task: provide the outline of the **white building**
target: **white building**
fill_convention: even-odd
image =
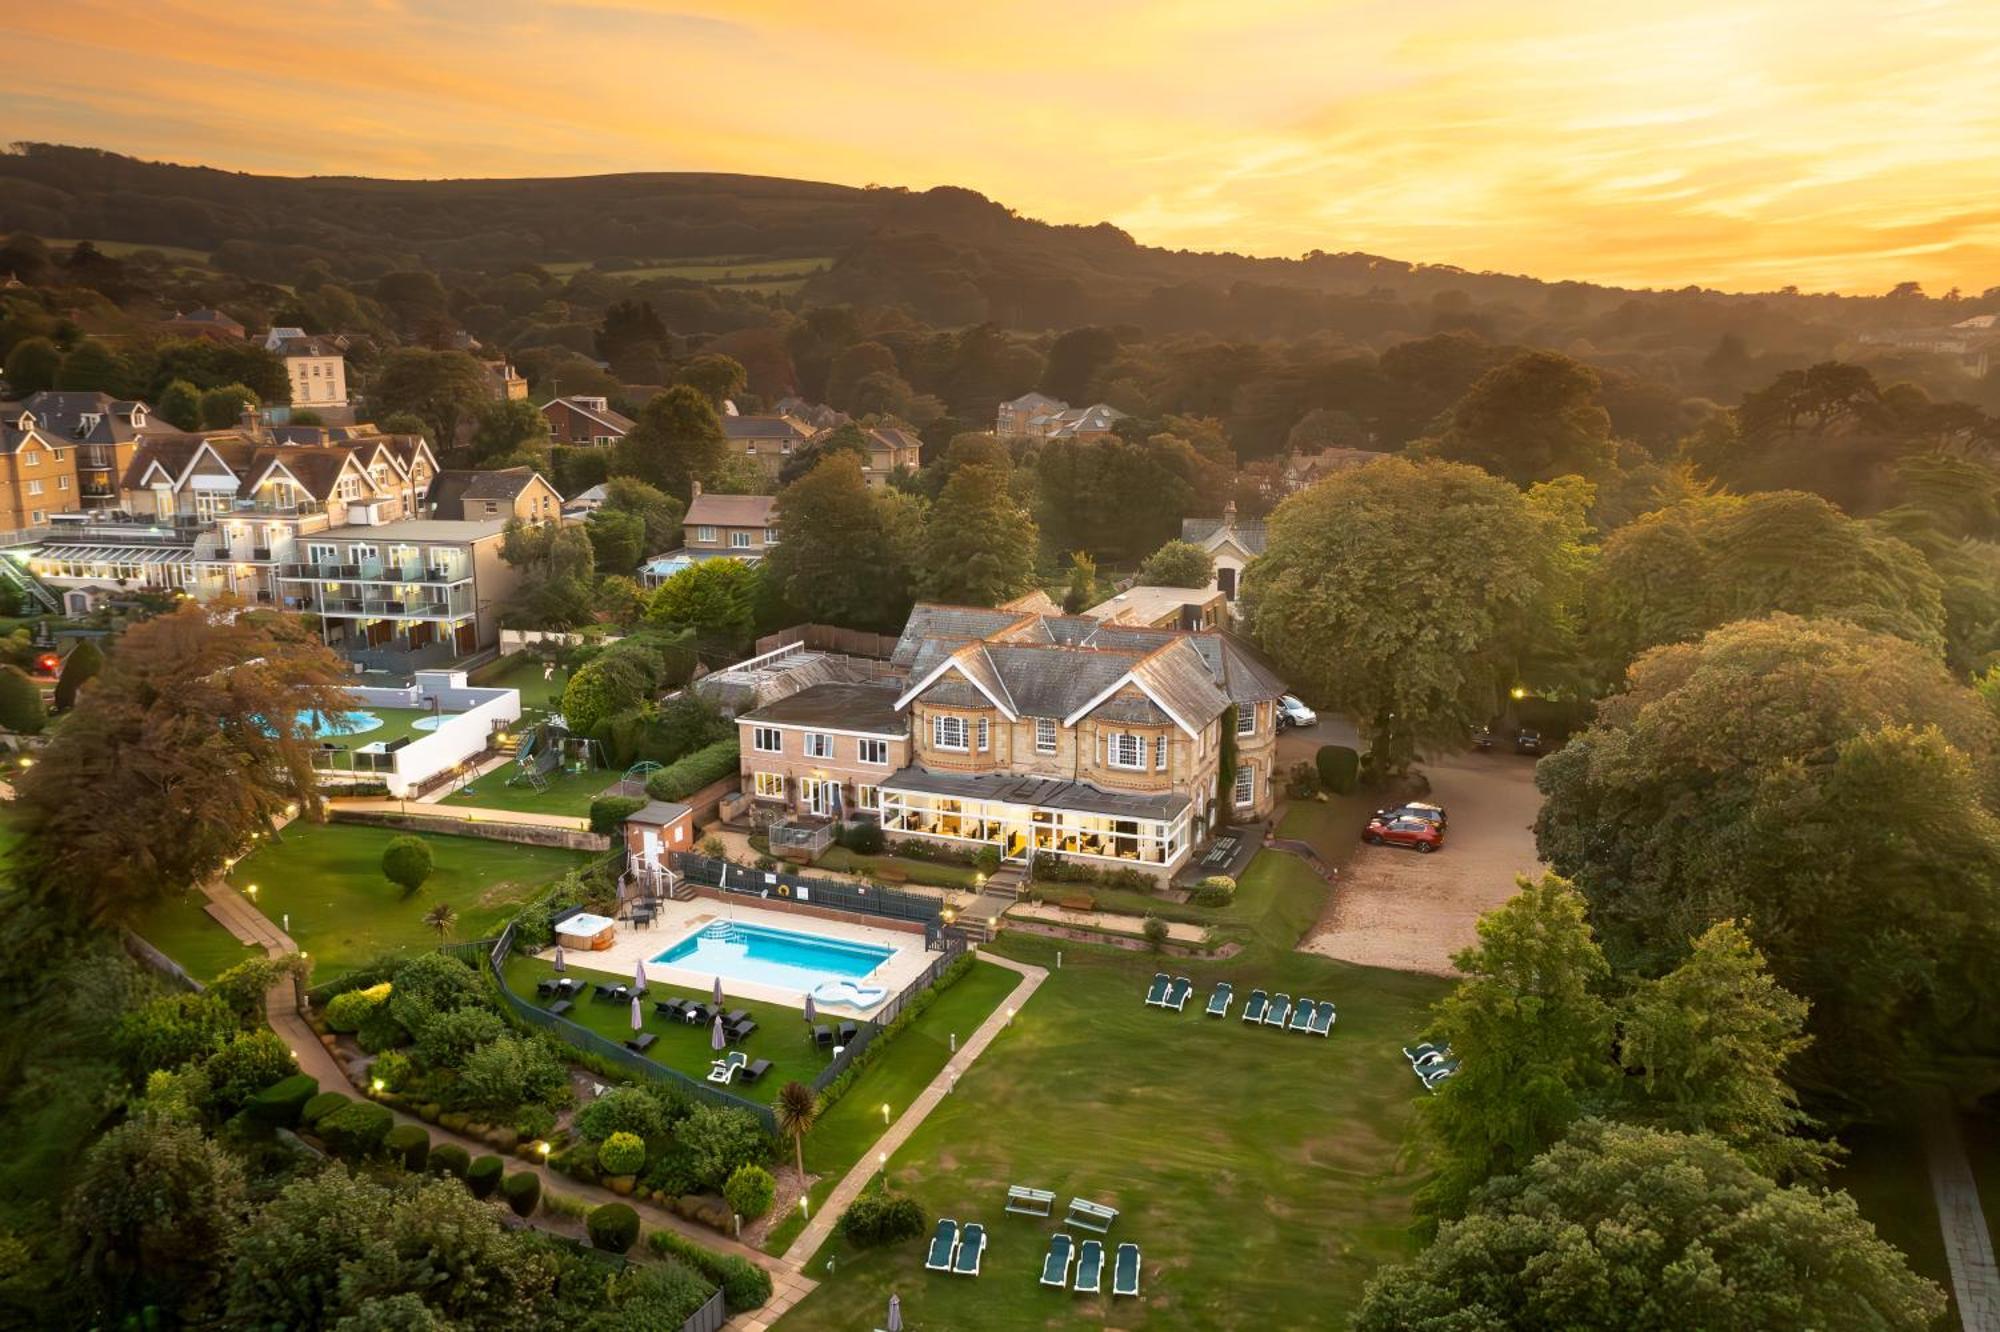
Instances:
[[[348,405],[344,357],[338,348],[328,339],[302,335],[283,339],[272,349],[283,356],[291,389],[291,405],[294,410],[345,409]]]

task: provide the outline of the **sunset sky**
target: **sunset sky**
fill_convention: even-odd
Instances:
[[[1033,0],[976,4],[911,0],[603,0],[589,4],[511,0],[299,0],[257,5],[207,0],[18,0],[0,23],[11,39],[6,137],[100,146],[147,157],[279,174],[538,175],[648,170],[725,170],[863,184],[964,185],[1051,222],[1113,221],[1147,243],[1279,255],[1357,249],[1413,260],[1627,284],[1880,291],[1911,278],[1935,293],[2000,285],[2000,3],[1995,0],[1589,0]]]

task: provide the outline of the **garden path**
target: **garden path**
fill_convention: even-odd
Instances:
[[[2000,1276],[1975,1177],[1967,1160],[1956,1117],[1947,1098],[1933,1095],[1925,1112],[1924,1139],[1936,1206],[1944,1238],[1953,1289],[1965,1332],[2000,1332]]]
[[[589,831],[589,818],[493,808],[458,806],[380,798],[342,799],[329,802],[333,808],[356,811],[419,814],[426,818],[451,819],[467,822],[506,823],[557,828],[572,831]]]

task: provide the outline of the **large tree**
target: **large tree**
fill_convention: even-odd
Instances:
[[[485,371],[473,357],[462,351],[436,351],[408,346],[389,355],[368,391],[370,406],[377,414],[410,413],[424,421],[426,435],[439,450],[456,449],[461,428],[469,426],[489,398]]]
[[[472,442],[473,458],[483,466],[494,466],[496,461],[522,454],[539,457],[545,454],[550,440],[547,420],[533,404],[523,399],[491,401],[478,409]]]
[[[702,353],[690,358],[674,370],[674,383],[694,387],[720,412],[725,401],[735,397],[743,391],[748,378],[745,367],[733,357],[717,353]]]
[[[1538,766],[1537,783],[1547,797],[1535,828],[1543,857],[1582,888],[1607,949],[1622,966],[1656,971],[1679,957],[1688,940],[1722,919],[1742,919],[1781,984],[1813,1004],[1811,1028],[1821,1039],[1801,1059],[1826,1087],[1864,1097],[1895,1078],[1904,1060],[1944,1048],[1991,1048],[2000,987],[1990,960],[2000,939],[2000,824],[1993,815],[2000,723],[1977,694],[1954,680],[1934,654],[1905,640],[1842,623],[1778,616],[1723,626],[1696,643],[1657,648],[1632,664],[1626,690],[1603,701],[1595,723]]]
[[[634,515],[641,521],[644,554],[657,554],[677,547],[681,542],[685,504],[655,487],[631,477],[616,477],[605,483],[604,509]]]
[[[1016,596],[1032,586],[1038,537],[1034,522],[1009,494],[1007,469],[983,464],[958,467],[930,510],[926,526],[921,583],[925,597],[950,603],[991,606]]]
[[[653,592],[646,614],[648,623],[664,627],[692,629],[700,648],[712,656],[730,656],[749,646],[754,636],[759,587],[765,576],[761,570],[730,559],[703,560],[665,580]]]
[[[1424,446],[1437,456],[1475,465],[1523,485],[1568,474],[1594,475],[1607,470],[1614,456],[1609,415],[1597,401],[1598,375],[1588,367],[1557,352],[1535,350],[1485,372],[1453,407],[1442,435]]]
[[[19,780],[22,841],[14,860],[15,880],[38,902],[94,922],[124,920],[214,874],[290,803],[313,815],[320,806],[313,772],[314,728],[301,715],[344,711],[351,701],[340,685],[350,673],[299,618],[216,603],[188,604],[130,627],[93,687],[82,693],[40,761]]]
[[[522,572],[521,580],[502,609],[501,619],[511,627],[534,629],[570,629],[589,622],[593,616],[596,551],[583,524],[526,524],[510,521],[504,533],[502,559]]]
[[[1505,482],[1465,465],[1393,458],[1337,475],[1285,500],[1270,518],[1267,552],[1245,574],[1246,614],[1254,633],[1301,692],[1354,717],[1370,744],[1370,767],[1381,774],[1399,770],[1422,745],[1460,742],[1468,727],[1491,715],[1529,657],[1561,629],[1558,612],[1575,569],[1567,556],[1576,534],[1554,508],[1538,505]]]
[[[1641,650],[1663,643],[1691,640],[1722,624],[1779,611],[1844,620],[1898,635],[1935,651],[1943,648],[1945,619],[1940,581],[1914,548],[1846,515],[1818,496],[1786,490],[1743,496],[1712,495],[1689,500],[1647,515],[1611,534],[1589,579],[1587,614],[1592,655],[1614,680]]]
[[[1466,1216],[1443,1226],[1435,1243],[1412,1263],[1383,1270],[1371,1281],[1353,1324],[1360,1332],[1487,1332],[1526,1327],[1655,1332],[1700,1328],[1718,1332],[1759,1332],[1773,1328],[1852,1329],[1856,1332],[1930,1328],[1946,1307],[1942,1291],[1911,1272],[1904,1256],[1876,1233],[1846,1194],[1774,1185],[1716,1139],[1588,1120],[1519,1172],[1493,1180],[1476,1195]]]
[[[1206,588],[1214,579],[1214,566],[1212,556],[1203,547],[1177,539],[1164,544],[1145,560],[1140,569],[1138,578],[1141,585],[1182,588]]]
[[[641,411],[634,428],[615,446],[614,471],[647,483],[684,501],[691,496],[693,482],[705,480],[728,456],[728,444],[715,409],[701,391],[687,384],[678,384],[651,398]]]
[[[779,493],[774,513],[781,543],[766,556],[766,566],[783,598],[812,621],[888,631],[900,626],[910,607],[914,559],[923,528],[909,498],[891,490],[873,491],[866,486],[857,459],[842,450]]]

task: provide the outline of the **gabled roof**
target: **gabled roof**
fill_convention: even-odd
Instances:
[[[1063,401],[1038,392],[1031,391],[1002,405],[1021,411],[1046,412],[1067,410],[1068,404]]]
[[[696,497],[690,505],[683,520],[683,526],[704,526],[763,528],[771,527],[775,498],[771,496],[710,494],[705,493]]]
[[[274,349],[280,355],[288,358],[297,357],[338,357],[343,355],[342,349],[331,341],[312,335],[296,336],[279,339]]]
[[[540,410],[545,412],[552,406],[561,405],[572,411],[602,424],[622,435],[629,432],[636,424],[634,420],[607,406],[585,405],[574,397],[558,397],[543,405]]]
[[[720,418],[725,436],[732,440],[757,439],[789,440],[803,442],[811,437],[814,432],[809,426],[788,416],[772,415],[752,416],[724,416]]]
[[[1223,543],[1232,541],[1247,554],[1254,556],[1263,554],[1267,545],[1267,526],[1264,518],[1245,519],[1226,514],[1218,518],[1183,518],[1181,539],[1209,550],[1218,549]]]
[[[143,401],[115,399],[101,392],[44,390],[31,394],[16,404],[0,404],[0,414],[12,422],[22,410],[31,413],[47,437],[65,443],[129,443],[148,431],[172,431],[174,427],[150,417],[150,409]]]
[[[455,507],[466,501],[503,501],[511,503],[542,478],[532,467],[520,467],[492,470],[448,470],[436,472],[425,495],[426,502],[442,509]]]
[[[871,427],[865,433],[872,446],[895,451],[921,450],[922,440],[909,431],[896,427]]]

